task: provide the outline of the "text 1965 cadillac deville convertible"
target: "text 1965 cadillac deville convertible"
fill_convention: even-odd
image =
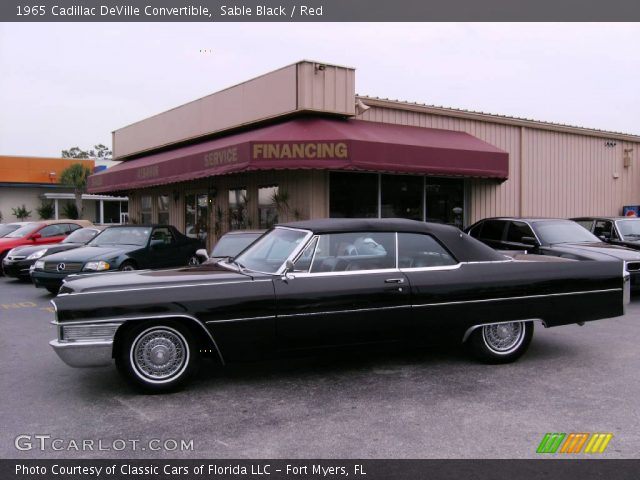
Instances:
[[[571,262],[518,261],[507,258],[453,227],[405,220],[331,219],[290,223],[273,228],[234,259],[214,265],[172,270],[112,273],[69,277],[54,300],[58,338],[50,343],[62,360],[73,367],[110,365],[111,359],[130,381],[148,391],[164,391],[181,385],[194,371],[202,355],[211,355],[223,362],[304,348],[408,340],[454,332],[480,360],[490,363],[512,362],[524,353],[532,339],[534,320],[550,327],[623,315],[629,292],[629,280],[621,262]]]

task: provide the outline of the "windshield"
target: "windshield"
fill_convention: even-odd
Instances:
[[[595,242],[600,242],[602,241],[576,222],[568,220],[559,220],[555,221],[542,221],[533,223],[534,230],[543,244],[572,243]]]
[[[88,245],[93,246],[122,245],[136,245],[143,246],[147,244],[151,231],[151,227],[117,227],[115,228],[108,228],[94,238]]]
[[[618,229],[624,240],[628,239],[637,240],[640,238],[640,219],[630,219],[628,220],[622,220],[616,222]]]
[[[80,243],[84,244],[88,242],[100,232],[98,230],[89,228],[82,228],[73,232],[61,242],[63,243]]]
[[[26,236],[32,233],[41,226],[37,224],[30,224],[21,227],[6,235],[5,238],[21,238]]]
[[[234,260],[242,267],[254,271],[274,274],[281,268],[284,263],[304,240],[309,233],[308,231],[279,228],[274,228],[258,240]]]
[[[234,257],[240,253],[261,235],[260,233],[246,233],[242,234],[232,234],[223,236],[215,246],[211,252],[211,257]]]
[[[3,237],[8,234],[20,228],[20,225],[12,224],[8,224],[4,225],[0,225],[0,237]]]

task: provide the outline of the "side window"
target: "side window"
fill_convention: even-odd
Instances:
[[[314,238],[307,246],[302,253],[294,263],[294,272],[308,272],[310,269],[313,255],[316,250],[316,246],[318,242],[318,238]]]
[[[398,233],[398,260],[399,268],[418,268],[454,265],[458,263],[449,252],[432,237],[430,235],[409,233]]]
[[[75,224],[71,223],[72,224],[64,224],[64,228],[66,236],[67,235],[78,229],[83,228],[79,225]]]
[[[42,228],[39,232],[43,238],[48,238],[57,236],[61,236],[65,234],[65,230],[63,224],[53,224]]]
[[[612,222],[604,220],[599,220],[595,222],[593,233],[599,237],[603,236],[606,238],[611,238]]]
[[[484,222],[480,222],[482,223],[479,223],[469,230],[469,235],[474,238],[479,238]]]
[[[170,230],[165,227],[161,227],[163,228],[158,228],[154,229],[151,238],[151,245],[170,245],[175,243],[173,236]]]
[[[478,238],[481,240],[487,240],[500,241],[502,240],[506,222],[498,220],[488,220],[484,222],[481,234]]]
[[[395,233],[387,232],[356,232],[352,233],[326,234],[319,237],[316,254],[311,267],[311,273],[326,272],[332,272],[353,271],[395,268]]]
[[[522,240],[523,237],[535,237],[535,236],[530,227],[526,223],[513,221],[514,222],[510,222],[507,233],[507,242],[523,243]]]

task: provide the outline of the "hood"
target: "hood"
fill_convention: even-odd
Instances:
[[[138,245],[115,245],[102,247],[94,246],[85,246],[47,256],[47,261],[58,262],[86,262],[91,261],[106,260],[144,248]]]
[[[16,247],[14,249],[14,255],[28,256],[40,250],[47,249],[48,252],[51,247],[58,245],[59,244],[42,244],[38,245],[28,245]]]
[[[577,243],[573,244],[569,243],[555,244],[544,248],[564,253],[573,254],[586,259],[595,260],[608,260],[615,259],[627,261],[640,261],[640,252],[623,247],[601,242],[594,242],[592,243]]]
[[[145,270],[126,272],[115,272],[72,275],[66,278],[60,293],[94,292],[105,290],[119,290],[172,287],[183,285],[210,283],[224,283],[251,280],[253,277],[223,268],[219,266],[210,264],[193,267],[163,270]]]

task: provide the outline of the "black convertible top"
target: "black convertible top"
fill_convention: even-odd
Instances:
[[[309,230],[317,234],[330,233],[344,233],[360,231],[417,233],[430,234],[437,238],[460,261],[488,261],[505,260],[506,257],[479,241],[465,234],[456,227],[442,224],[395,218],[380,219],[370,218],[333,218],[331,219],[318,219],[284,223],[277,226]]]

